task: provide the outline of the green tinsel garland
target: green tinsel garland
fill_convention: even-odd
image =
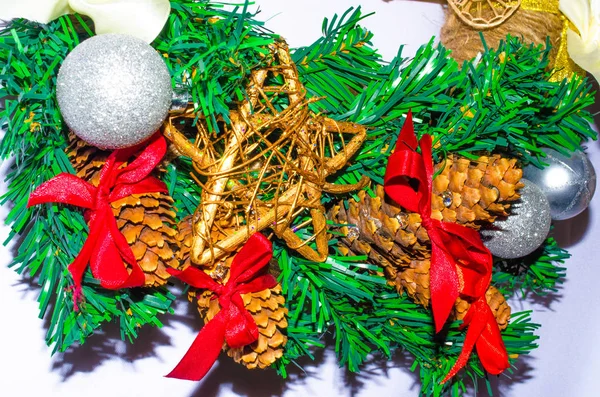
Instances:
[[[541,164],[541,148],[551,148],[564,152],[578,150],[582,141],[596,136],[589,127],[591,116],[586,109],[593,101],[590,85],[578,77],[562,82],[548,82],[548,49],[524,45],[512,37],[497,49],[485,52],[477,63],[459,66],[443,47],[427,43],[410,59],[402,58],[401,51],[389,62],[384,61],[370,43],[372,34],[358,25],[362,17],[359,8],[324,23],[323,38],[292,53],[302,79],[311,96],[324,98],[311,104],[312,110],[336,119],[362,123],[368,127],[368,139],[345,173],[338,175],[336,183],[352,184],[364,175],[381,184],[387,159],[407,112],[412,108],[418,134],[426,132],[434,135],[436,160],[451,152],[473,157],[479,152],[507,153],[526,163]],[[80,212],[65,206],[49,205],[25,208],[31,190],[60,172],[74,172],[65,153],[68,133],[58,110],[55,94],[56,75],[63,59],[79,42],[92,35],[88,21],[77,15],[65,16],[45,26],[17,19],[0,33],[0,96],[8,98],[0,119],[6,134],[0,145],[2,159],[15,158],[8,177],[8,190],[1,203],[13,205],[6,221],[13,228],[8,240],[21,236],[22,242],[11,266],[18,272],[36,276],[40,287],[40,317],[50,316],[46,342],[61,353],[76,342],[82,343],[107,321],[119,321],[123,339],[135,340],[139,328],[147,324],[162,326],[158,316],[170,312],[175,297],[167,288],[106,291],[88,272],[83,283],[86,303],[78,313],[72,310],[70,289],[72,281],[66,267],[78,253],[87,235],[87,227]],[[323,346],[323,334],[332,332],[339,363],[356,372],[373,351],[391,357],[398,348],[415,356],[413,369],[419,368],[423,395],[463,394],[467,380],[486,376],[474,353],[464,372],[443,387],[439,382],[455,361],[465,337],[457,322],[450,325],[443,345],[434,334],[431,313],[391,288],[366,257],[346,257],[339,253],[335,237],[330,242],[330,258],[324,263],[310,263],[274,240],[275,255],[281,271],[280,280],[289,309],[288,343],[283,358],[274,365],[281,375],[287,376],[287,365]],[[165,58],[174,83],[187,88],[197,108],[214,129],[218,116],[227,120],[230,104],[245,98],[244,88],[251,70],[265,64],[269,45],[276,37],[243,8],[231,10],[217,4],[176,0],[163,34],[152,44]],[[569,255],[550,238],[539,251],[518,261],[497,263],[493,280],[507,296],[519,291],[544,294],[563,280],[564,268],[558,266]],[[201,191],[189,176],[191,165],[188,158],[178,158],[168,166],[164,177],[178,209],[178,220],[192,213],[197,206]],[[528,312],[514,313],[503,337],[511,360],[534,349],[536,338]],[[334,198],[324,196],[325,206]]]

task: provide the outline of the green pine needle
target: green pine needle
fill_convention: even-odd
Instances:
[[[562,283],[566,275],[566,268],[560,266],[564,261],[570,257],[567,251],[559,247],[554,238],[548,238],[544,244],[537,250],[528,256],[521,258],[509,260],[497,260],[494,267],[495,269],[492,282],[506,297],[511,296],[518,292],[523,296],[530,292],[539,295],[543,295],[553,292],[557,292],[557,285]]]

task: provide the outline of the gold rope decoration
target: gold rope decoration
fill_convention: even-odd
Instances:
[[[550,53],[550,60],[554,70],[551,80],[558,81],[571,76],[575,73],[580,74],[586,73],[569,58],[567,51],[566,35],[569,27],[573,28],[567,18],[559,12],[559,0],[524,0],[509,2],[504,2],[496,0],[448,0],[450,6],[445,23],[441,32],[441,42],[448,48],[452,50],[452,56],[460,63],[466,60],[470,60],[484,49],[478,34],[483,33],[488,46],[494,48],[509,34],[522,38],[524,42],[529,42],[545,45],[548,35],[553,48]],[[477,19],[484,20],[486,15],[490,24],[480,23],[476,25],[468,21]],[[501,13],[497,10],[509,10],[513,11]],[[500,19],[493,17],[500,14],[504,17]],[[470,13],[470,16],[463,15]],[[514,10],[510,8],[516,6]]]
[[[191,157],[195,171],[192,176],[202,188],[201,202],[193,217],[192,224],[193,235],[190,258],[194,264],[213,267],[218,259],[236,250],[251,234],[269,228],[291,248],[313,261],[323,261],[327,258],[328,242],[325,212],[321,202],[322,191],[340,194],[363,188],[369,181],[365,176],[359,183],[351,185],[337,185],[327,182],[326,178],[340,170],[357,151],[366,138],[366,128],[358,124],[338,121],[313,113],[307,105],[313,100],[306,98],[306,90],[299,80],[297,69],[284,42],[278,42],[270,48],[273,59],[270,67],[253,71],[247,90],[247,98],[229,113],[230,123],[220,122],[218,132],[209,131],[204,120],[197,120],[192,136],[179,130],[179,126],[190,129],[196,116],[194,110],[190,108],[185,113],[172,115],[164,125],[163,132],[178,154]],[[306,222],[295,229],[312,225],[312,235],[300,237],[291,225],[295,218],[304,212],[310,216]],[[308,244],[314,241],[316,251]]]

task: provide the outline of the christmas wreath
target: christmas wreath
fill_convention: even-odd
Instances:
[[[352,10],[324,23],[324,36],[308,47],[292,49],[276,34],[265,29],[247,7],[181,0],[119,4],[70,0],[50,9],[14,9],[15,17],[0,33],[0,95],[6,99],[0,118],[6,132],[0,144],[2,159],[13,159],[3,203],[13,203],[7,218],[12,238],[20,241],[11,267],[35,276],[40,286],[40,316],[49,319],[46,341],[56,354],[82,343],[109,322],[119,322],[122,338],[134,342],[141,326],[162,326],[160,318],[173,312],[177,284],[187,286],[185,293],[206,323],[169,377],[201,380],[222,351],[246,368],[272,368],[286,378],[289,365],[323,347],[323,335],[331,335],[340,365],[357,372],[373,352],[391,359],[399,350],[411,353],[420,375],[423,395],[461,395],[470,381],[510,371],[513,362],[536,347],[536,328],[528,312],[513,312],[505,299],[521,292],[545,295],[564,279],[567,254],[550,235],[551,221],[575,216],[587,207],[595,189],[595,173],[580,144],[595,137],[588,108],[593,102],[592,87],[579,65],[589,70],[584,44],[588,30],[570,9],[523,0],[489,8],[450,1],[452,11],[439,44],[424,44],[413,58],[382,59],[371,43],[372,34],[361,26],[361,9]],[[555,31],[543,35],[543,43],[517,31],[522,12],[556,20]],[[472,54],[446,49],[460,33],[475,35]],[[143,15],[147,23],[131,22],[126,10]]]

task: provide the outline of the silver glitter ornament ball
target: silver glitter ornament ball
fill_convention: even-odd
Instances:
[[[89,144],[105,149],[117,149],[135,145],[143,141],[157,131],[167,116],[172,100],[172,91],[170,75],[165,63],[161,57],[150,45],[139,39],[131,36],[118,34],[105,34],[93,37],[81,43],[67,56],[59,72],[57,82],[57,96],[60,109],[66,123],[74,133]]]
[[[538,185],[545,194],[550,204],[552,220],[562,220],[574,217],[587,208],[594,194],[596,185],[596,174],[592,164],[584,152],[575,152],[570,156],[565,156],[552,149],[543,150],[547,155],[543,160],[548,166],[542,169],[530,165],[524,168],[524,177]]]
[[[494,256],[506,259],[520,258],[533,252],[544,242],[550,230],[551,223],[550,206],[546,197],[540,188],[530,181],[521,179],[525,185],[520,191],[521,199],[512,205],[510,215],[504,219],[498,218],[493,224],[492,228],[480,231],[484,245],[489,249]]]

